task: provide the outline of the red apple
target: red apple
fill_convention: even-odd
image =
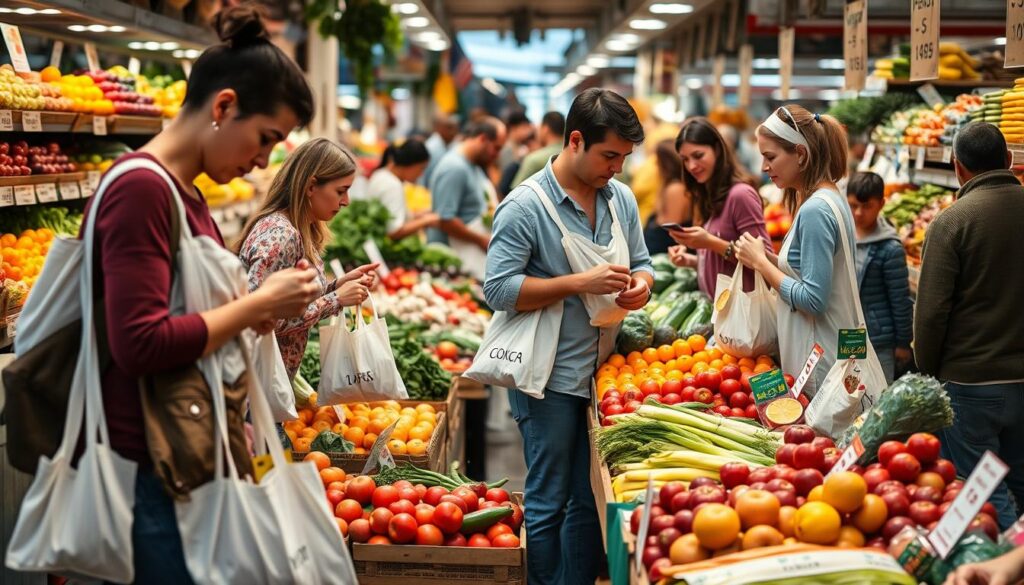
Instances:
[[[796,444],[801,444],[810,443],[815,439],[814,431],[809,427],[805,425],[793,425],[786,429],[783,436],[785,443]]]
[[[690,501],[691,507],[695,508],[701,504],[714,503],[725,503],[727,499],[726,492],[720,487],[716,486],[704,485],[690,491]]]
[[[798,445],[794,453],[794,460],[793,467],[800,469],[815,469],[820,470],[824,464],[825,460],[824,452],[821,448],[808,443],[804,443]]]
[[[882,536],[888,540],[890,540],[906,527],[912,527],[916,524],[911,518],[904,516],[896,516],[894,517],[890,517],[882,529]]]
[[[894,479],[907,483],[913,482],[921,471],[921,465],[917,458],[909,453],[900,453],[893,455],[886,467],[886,468]]]
[[[770,467],[772,468],[776,479],[781,479],[793,484],[797,470],[786,464],[776,464],[776,465]]]
[[[726,489],[731,489],[737,486],[747,484],[750,473],[750,467],[744,463],[736,462],[731,462],[722,466],[719,471],[722,484]]]
[[[783,464],[791,466],[793,465],[793,458],[797,445],[789,443],[779,446],[776,452],[775,459],[778,464]]]
[[[988,537],[994,541],[998,541],[999,529],[998,525],[992,516],[984,513],[979,513],[973,521],[968,525],[968,530],[982,530]]]
[[[918,525],[925,527],[939,519],[941,514],[938,506],[934,503],[930,501],[918,501],[911,504],[909,510],[909,517]]]
[[[917,502],[926,501],[935,504],[939,504],[942,500],[942,494],[935,488],[931,486],[918,486],[912,496],[912,502]]]
[[[912,455],[922,464],[929,464],[938,460],[941,448],[941,444],[938,438],[931,434],[927,433],[915,433],[909,437],[906,443],[908,452]]]
[[[781,506],[789,506],[798,507],[798,498],[794,489],[786,490],[785,489],[772,492],[778,499]]]
[[[748,479],[748,485],[755,483],[766,483],[774,479],[775,475],[772,469],[766,467],[755,469],[750,472]]]
[[[895,491],[890,491],[882,494],[881,497],[886,504],[888,512],[890,518],[898,516],[905,516],[909,513],[910,505],[910,501],[905,494]]]
[[[670,507],[672,501],[675,495],[687,490],[687,485],[679,481],[671,481],[663,485],[659,491],[659,501],[663,507]]]
[[[770,492],[774,492],[782,490],[796,491],[794,485],[788,481],[777,477],[766,483],[766,490]]]
[[[938,473],[946,483],[947,486],[956,480],[956,469],[951,461],[944,459],[939,459],[936,461],[924,466],[924,470]]]
[[[721,371],[721,373],[723,380],[733,380],[737,381],[741,379],[742,373],[739,367],[735,365],[730,364],[724,366]]]
[[[695,478],[691,481],[689,486],[691,490],[700,487],[705,486],[709,486],[721,489],[721,486],[719,482],[711,478],[702,476]]]
[[[810,468],[797,471],[793,483],[796,491],[799,496],[806,497],[814,487],[822,484],[824,480],[822,473],[817,468]]]
[[[876,493],[875,490],[881,483],[891,480],[891,476],[887,470],[883,468],[877,468],[875,469],[870,469],[864,472],[863,477],[867,485],[869,493]]]
[[[690,491],[684,491],[676,494],[673,497],[669,502],[670,510],[675,513],[682,510],[690,508]]]
[[[811,442],[811,444],[819,447],[823,450],[829,448],[837,448],[834,442],[831,438],[825,437],[815,437]]]
[[[691,532],[694,515],[693,511],[687,509],[683,509],[675,513],[674,517],[674,526],[683,534],[687,534]]]

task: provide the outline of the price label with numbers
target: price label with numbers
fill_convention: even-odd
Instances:
[[[940,0],[912,0],[911,29],[911,58],[910,81],[934,79],[938,78],[939,54],[939,34]]]
[[[845,72],[845,89],[855,91],[863,90],[866,84],[867,70],[867,0],[857,0],[844,6],[844,50]]]
[[[849,358],[860,359],[867,359],[867,336],[866,329],[862,328],[855,329],[839,329],[838,352],[837,358],[841,360]]]
[[[93,191],[95,191],[98,187],[101,179],[102,173],[99,171],[87,171],[87,179]]]
[[[63,182],[59,184],[60,199],[65,200],[81,199],[81,192],[79,184],[76,182]]]
[[[835,473],[848,470],[860,457],[865,452],[865,448],[859,434],[855,434],[849,446],[845,449],[840,457],[826,475],[826,477]]]
[[[1024,67],[1024,0],[1007,0],[1006,33],[1006,38],[1004,68]]]
[[[915,154],[915,170],[923,170],[925,167],[925,163],[927,159],[927,150],[925,146],[921,146],[916,149]]]
[[[107,121],[106,117],[102,116],[93,116],[92,120],[93,130],[94,135],[101,136],[107,136]]]
[[[87,198],[92,196],[94,192],[91,182],[87,179],[81,179],[78,183],[80,193],[82,198]]]
[[[760,405],[765,404],[781,397],[789,396],[789,390],[781,369],[776,369],[753,376],[749,378],[753,396],[756,404]]]
[[[779,34],[779,48],[780,70],[781,83],[780,86],[780,98],[783,100],[788,100],[790,95],[790,91],[793,72],[793,65],[795,41],[795,29],[792,27],[781,27]]]
[[[0,110],[0,131],[7,131],[9,132],[14,130],[13,115],[12,110]]]
[[[928,536],[929,541],[944,560],[954,546],[980,511],[982,507],[1008,473],[1009,467],[990,451],[986,451],[973,470],[949,508]]]
[[[8,317],[6,321],[7,336],[11,338],[16,337],[17,333],[17,322],[20,316],[20,311],[15,314]]]
[[[817,364],[824,353],[824,349],[819,344],[815,343],[807,360],[799,375],[796,379],[793,387],[791,391],[794,397],[798,398]]]
[[[25,132],[41,132],[43,130],[40,111],[22,111],[22,127]]]
[[[0,187],[0,207],[4,207],[16,205],[15,204],[14,188],[11,186]]]
[[[17,73],[30,73],[31,69],[28,60],[27,54],[22,41],[19,28],[16,26],[3,23],[0,23],[0,31],[3,35],[4,39],[13,67]]]
[[[44,203],[53,202],[58,200],[57,186],[53,183],[49,183],[45,184],[40,184],[35,186],[35,192],[39,202]]]
[[[33,205],[37,203],[34,185],[20,185],[14,187],[14,194],[17,205]]]
[[[382,431],[371,447],[366,463],[362,471],[362,475],[368,475],[375,468],[382,470],[395,467],[395,463],[392,454],[386,446],[397,424],[397,421]]]

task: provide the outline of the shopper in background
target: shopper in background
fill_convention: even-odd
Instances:
[[[764,170],[778,187],[784,189],[784,200],[795,218],[778,257],[765,251],[765,242],[746,233],[733,244],[736,256],[745,266],[757,270],[779,294],[778,333],[782,366],[785,372],[800,372],[815,342],[825,350],[805,389],[812,397],[837,358],[839,330],[859,327],[857,308],[859,291],[849,283],[849,271],[854,262],[855,234],[852,215],[845,199],[839,192],[835,183],[847,173],[847,146],[845,130],[834,117],[814,114],[798,105],[779,107],[757,130],[759,147],[764,157]],[[846,238],[841,239],[839,222],[843,222]]]
[[[388,235],[392,240],[398,240],[429,227],[436,227],[439,223],[439,217],[434,213],[428,212],[409,217],[406,201],[405,183],[415,183],[423,173],[430,161],[430,153],[422,140],[412,138],[400,144],[391,144],[385,150],[378,168],[371,177],[367,189],[367,198],[381,201],[392,215],[387,227]]]
[[[542,401],[514,389],[508,390],[511,409],[523,438],[527,470],[525,507],[528,555],[528,579],[531,584],[561,583],[593,585],[601,564],[602,541],[590,478],[590,455],[586,419],[591,402],[590,382],[596,366],[614,350],[615,332],[593,327],[579,294],[617,294],[619,307],[637,311],[649,301],[653,275],[635,200],[628,187],[611,179],[621,170],[626,158],[645,137],[642,126],[626,100],[611,91],[588,88],[575,99],[568,114],[564,149],[535,177],[542,194],[526,186],[517,187],[499,207],[495,215],[494,238],[488,253],[488,272],[484,287],[487,302],[496,310],[514,312],[539,310],[564,300],[559,339],[552,343],[557,355]],[[612,243],[612,206],[629,247],[630,266],[602,265],[582,273],[573,273],[562,243],[563,235],[539,197],[548,197],[566,228],[603,246]]]
[[[762,200],[752,185],[753,181],[737,162],[732,148],[710,121],[697,116],[684,122],[675,141],[675,146],[683,168],[682,179],[692,200],[690,216],[694,218],[694,226],[669,231],[670,236],[680,245],[670,251],[674,264],[696,266],[701,290],[714,298],[719,274],[733,275],[737,264],[734,242],[745,233],[762,240],[769,250],[771,241],[766,230]],[[744,291],[752,291],[754,284],[754,273],[747,270],[744,274]],[[685,248],[698,250],[696,257],[685,253]]]
[[[275,176],[262,207],[249,221],[241,235],[238,254],[247,271],[250,291],[257,289],[270,275],[304,260],[315,268],[318,297],[308,305],[300,316],[276,323],[275,331],[281,354],[290,377],[297,373],[307,344],[310,330],[323,319],[336,315],[346,306],[356,306],[367,299],[374,277],[375,264],[362,266],[334,280],[327,280],[321,255],[331,233],[326,223],[349,203],[348,191],[353,181],[357,167],[355,160],[346,150],[326,138],[317,138],[300,145],[289,157]]]
[[[496,161],[499,172],[503,172],[510,165],[514,162],[520,161],[526,154],[524,150],[527,141],[535,132],[534,126],[527,117],[525,110],[516,107],[510,112],[505,121],[505,125],[507,129],[507,139]]]
[[[511,184],[513,188],[544,169],[552,157],[557,156],[562,150],[565,127],[565,118],[560,112],[550,111],[543,116],[538,135],[542,147],[526,156],[523,160]]]
[[[497,185],[497,196],[499,204],[514,187],[513,180],[518,173],[522,165],[522,161],[540,148],[541,144],[537,137],[536,133],[531,133],[526,139],[520,150],[521,157],[511,163],[502,169],[500,179]]]
[[[674,242],[668,231],[663,226],[668,224],[689,225],[692,220],[692,202],[683,182],[683,166],[679,155],[673,146],[673,141],[660,141],[656,146],[655,155],[661,182],[661,187],[658,194],[655,210],[646,221],[644,236],[646,245],[650,254],[658,254],[667,253]]]
[[[172,280],[176,280],[171,240],[171,213],[179,213],[169,184],[148,169],[130,170],[111,184],[102,198],[95,225],[96,286],[106,305],[105,322],[111,362],[102,375],[103,401],[112,449],[138,464],[132,534],[135,581],[146,584],[190,584],[173,502],[155,473],[148,450],[139,385],[140,378],[171,370],[187,368],[237,338],[246,328],[269,332],[277,320],[296,317],[316,295],[315,272],[303,261],[285,267],[252,293],[213,310],[184,315],[180,298],[172,298]],[[115,165],[142,157],[162,166],[174,182],[185,209],[187,224],[193,235],[224,243],[202,194],[192,185],[196,177],[204,172],[220,184],[267,165],[272,148],[298,126],[307,124],[313,113],[312,94],[299,67],[271,43],[258,12],[249,5],[220,12],[215,23],[222,42],[207,49],[194,63],[182,111],[164,130],[135,153],[122,157]]]
[[[893,382],[897,365],[904,366],[912,359],[910,346],[913,334],[913,303],[910,295],[906,254],[897,232],[880,213],[884,203],[884,182],[876,173],[865,172],[852,175],[847,187],[847,197],[857,230],[857,247],[856,260],[861,303],[866,320],[869,336],[889,384]]]
[[[457,116],[442,114],[435,117],[434,122],[434,132],[426,139],[425,144],[430,157],[429,161],[420,181],[423,186],[429,186],[435,168],[448,151],[457,138],[459,130],[459,121]]]
[[[463,261],[466,272],[483,281],[486,258],[486,251],[490,238],[482,219],[490,204],[486,194],[494,189],[484,171],[497,159],[506,138],[505,126],[498,120],[490,117],[468,124],[463,133],[464,141],[443,157],[439,163],[431,180],[432,209],[440,218],[439,227],[428,229],[428,241],[450,245]]]
[[[961,475],[968,476],[986,450],[994,452],[1010,466],[1009,474],[991,498],[998,511],[1000,524],[1004,529],[1016,519],[1024,505],[1024,320],[1020,312],[1019,295],[1024,289],[1024,244],[1020,232],[1020,222],[1024,215],[1024,189],[1009,170],[1012,159],[1000,130],[993,124],[974,122],[961,129],[955,137],[953,149],[955,171],[961,185],[957,202],[933,220],[925,239],[914,321],[914,348],[918,369],[945,382],[954,413],[954,424],[943,431],[943,449]],[[1007,496],[1007,485],[1017,501],[1016,511]]]

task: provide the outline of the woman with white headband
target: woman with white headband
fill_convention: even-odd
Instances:
[[[847,265],[854,257],[856,231],[848,204],[835,184],[847,173],[847,139],[845,130],[834,117],[814,114],[799,106],[791,105],[778,108],[757,130],[758,146],[764,157],[763,169],[784,193],[784,201],[796,218],[778,256],[767,254],[761,241],[745,233],[735,244],[736,257],[746,266],[758,271],[779,294],[778,328],[781,359],[784,371],[794,373],[801,370],[815,343],[824,348],[824,353],[804,391],[813,395],[836,359],[839,329],[858,327],[858,289],[850,280]]]

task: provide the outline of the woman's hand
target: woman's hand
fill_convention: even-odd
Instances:
[[[963,565],[948,575],[944,585],[1012,585],[1019,582],[1024,576],[1024,548],[1018,548],[999,557],[983,562]]]
[[[687,227],[680,230],[675,229],[669,230],[669,234],[677,243],[692,249],[705,249],[710,247],[713,241],[713,237],[702,227]]]
[[[767,261],[764,241],[759,238],[755,238],[748,233],[743,233],[738,240],[734,241],[734,250],[737,260],[745,266],[756,270]]]
[[[302,315],[306,309],[320,294],[320,287],[317,281],[317,273],[306,260],[301,260],[295,268],[284,269],[270,275],[253,294],[258,298],[261,311],[256,316],[257,329],[262,329],[267,322],[298,317]]]
[[[366,301],[369,296],[369,288],[363,284],[361,280],[353,280],[343,284],[335,291],[341,305],[344,306],[356,306]]]
[[[358,281],[368,288],[372,288],[375,282],[377,276],[376,271],[380,265],[379,263],[371,263],[359,267],[345,274],[336,280],[336,288],[339,288],[346,283],[353,281]]]
[[[698,263],[698,258],[696,255],[687,253],[685,246],[680,245],[678,246],[672,246],[668,248],[669,259],[675,266],[684,267],[696,267]]]

